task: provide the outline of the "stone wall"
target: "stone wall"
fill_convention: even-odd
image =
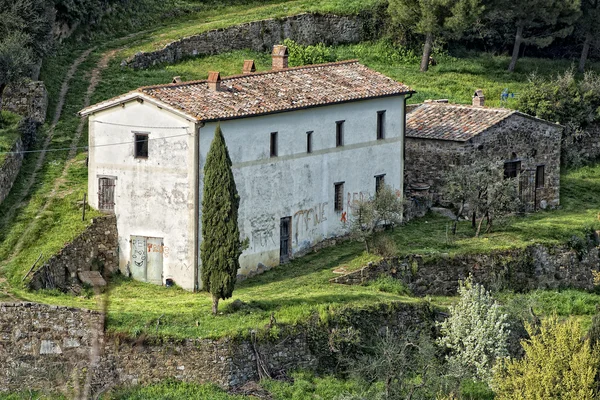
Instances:
[[[281,43],[286,37],[304,45],[313,45],[319,43],[332,45],[361,42],[378,34],[369,29],[372,24],[369,16],[346,16],[311,14],[301,14],[295,16],[278,19],[269,19],[247,23],[227,28],[213,30],[178,40],[168,44],[162,49],[150,52],[140,52],[121,64],[137,69],[143,69],[159,64],[168,64],[175,63],[183,59],[199,55],[213,55],[234,50],[249,49],[262,52],[271,50],[273,45]]]
[[[521,162],[521,170],[534,170],[539,165],[545,165],[545,187],[536,191],[537,208],[545,206],[555,206],[559,205],[561,139],[562,127],[519,114],[514,114],[491,128],[465,142],[447,141],[406,137],[405,181],[407,185],[416,184],[430,184],[435,201],[440,201],[440,194],[443,187],[445,173],[458,164],[468,164],[477,159],[487,159],[501,162],[513,159],[513,152]]]
[[[91,225],[81,234],[51,258],[33,273],[29,285],[30,289],[58,289],[65,292],[80,293],[83,282],[88,283],[82,273],[88,271],[96,271],[104,276],[118,270],[118,250],[116,220],[115,215],[108,215],[92,220]]]
[[[17,154],[8,154],[0,166],[0,205],[8,195],[20,170],[24,156],[22,152],[24,148],[22,140],[19,138],[12,147],[11,151]]]
[[[600,271],[599,248],[596,243],[588,243],[588,248],[577,251],[566,246],[553,246],[533,245],[526,248],[492,252],[488,254],[461,255],[453,257],[445,256],[438,256],[431,258],[416,255],[400,258],[385,259],[378,263],[371,263],[359,270],[332,279],[331,282],[342,284],[360,284],[383,275],[391,276],[404,282],[415,295],[454,295],[458,287],[458,280],[465,280],[471,273],[475,280],[490,289],[497,290],[507,289],[520,292],[538,289],[572,288],[590,290],[594,288],[592,271]]]
[[[294,327],[281,326],[277,338],[267,335],[257,337],[214,340],[202,339],[170,340],[145,340],[142,336],[136,339],[114,334],[103,335],[103,314],[93,311],[31,303],[0,304],[0,392],[27,389],[61,392],[70,397],[82,389],[86,371],[92,371],[92,393],[97,393],[117,385],[138,385],[169,379],[200,383],[213,382],[225,388],[238,386],[258,378],[257,358],[262,361],[270,373],[274,375],[299,368],[330,370],[336,366],[343,337],[339,332],[359,331],[365,341],[388,328],[400,336],[411,330],[426,331],[431,329],[436,315],[428,306],[402,303],[385,304],[361,310],[346,310],[332,316],[326,324],[320,323]]]
[[[45,123],[48,100],[48,96],[46,88],[43,82],[39,81],[33,81],[23,84],[19,84],[11,85],[6,88],[2,98],[2,108],[4,109],[29,118],[39,124]]]

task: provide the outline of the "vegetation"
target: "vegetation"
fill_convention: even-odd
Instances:
[[[531,339],[522,342],[525,352],[525,357],[520,360],[510,360],[504,363],[496,372],[494,378],[494,388],[497,399],[513,399],[538,400],[545,399],[592,399],[597,397],[597,384],[595,380],[600,362],[600,353],[598,348],[592,349],[589,339],[581,340],[583,333],[578,324],[573,321],[559,322],[555,316],[541,322],[541,327],[528,325],[527,330]]]
[[[203,289],[212,295],[212,314],[217,315],[219,299],[226,299],[231,297],[235,286],[236,278],[239,267],[239,258],[243,249],[240,237],[238,222],[239,197],[231,168],[232,164],[220,126],[217,126],[213,140],[207,156],[204,168],[204,179],[202,209],[202,236],[201,251],[202,279]]]
[[[19,122],[21,121],[21,117],[15,114],[5,111],[0,111],[0,166],[4,161],[7,155],[2,153],[11,151],[15,143],[20,136],[19,127]]]
[[[485,289],[482,285],[473,282],[470,276],[465,282],[459,282],[459,291],[460,299],[457,304],[450,307],[450,316],[440,324],[441,335],[437,342],[451,352],[446,356],[450,373],[460,379],[469,378],[489,383],[492,377],[492,370],[497,361],[508,355],[507,346],[509,333],[508,316],[502,311],[500,306]]]

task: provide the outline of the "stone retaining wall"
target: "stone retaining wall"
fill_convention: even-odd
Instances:
[[[97,271],[104,276],[118,270],[118,249],[116,219],[114,215],[107,215],[93,220],[86,230],[34,272],[29,285],[31,289],[58,289],[65,292],[80,293],[82,285],[80,273],[86,271]]]
[[[366,340],[389,327],[400,336],[410,330],[420,331],[431,329],[435,315],[427,306],[398,303],[377,306],[362,310],[346,310],[332,316],[327,323],[293,328],[280,326],[278,338],[243,338],[214,340],[202,339],[170,340],[145,340],[142,336],[136,339],[114,334],[103,335],[104,314],[94,311],[32,303],[5,303],[0,305],[0,391],[16,391],[24,388],[63,393],[70,397],[81,391],[87,370],[92,372],[92,393],[97,393],[117,385],[130,385],[145,384],[170,379],[199,383],[212,382],[226,388],[238,386],[258,378],[257,356],[271,373],[276,374],[295,369],[327,369],[336,366],[339,350],[331,343],[341,343],[339,332],[347,332],[350,327],[359,330]],[[90,357],[93,347],[97,358]],[[336,340],[329,340],[334,333]]]
[[[11,85],[6,88],[2,98],[2,108],[31,119],[37,123],[42,125],[45,121],[48,103],[48,96],[46,88],[42,81],[34,81],[16,85]]]
[[[599,247],[595,243],[579,252],[566,246],[551,246],[535,245],[520,249],[497,251],[487,254],[462,255],[453,257],[445,256],[438,256],[434,258],[426,258],[416,255],[400,258],[385,259],[378,263],[371,263],[359,270],[332,279],[331,282],[342,284],[359,284],[376,279],[382,275],[391,276],[404,282],[415,295],[454,295],[458,287],[458,280],[464,280],[471,274],[476,281],[493,290],[509,289],[520,292],[538,289],[572,288],[590,290],[594,288],[592,271],[600,271]]]
[[[24,148],[22,140],[19,138],[12,147],[11,151],[17,154],[8,154],[3,162],[0,166],[0,205],[8,195],[20,170],[24,156],[22,152]]]
[[[168,44],[162,49],[150,52],[140,52],[121,64],[137,69],[143,69],[160,64],[172,64],[187,58],[199,55],[213,55],[235,50],[248,49],[261,52],[270,51],[273,45],[282,43],[284,39],[289,38],[303,45],[313,45],[319,43],[331,45],[355,43],[375,37],[378,33],[370,29],[372,16],[367,15],[355,16],[347,16],[312,14],[301,14],[292,17],[262,20],[243,24],[227,28],[213,30],[178,40]]]

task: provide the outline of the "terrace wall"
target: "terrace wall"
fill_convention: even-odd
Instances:
[[[271,19],[251,22],[226,28],[213,30],[178,40],[168,44],[162,49],[149,52],[139,52],[121,64],[137,69],[144,69],[155,65],[175,63],[189,57],[204,55],[213,55],[235,50],[248,49],[261,52],[270,51],[273,45],[282,43],[284,39],[289,38],[303,45],[314,45],[318,43],[329,45],[356,43],[366,40],[379,34],[373,30],[372,16],[363,14],[358,16],[347,16],[312,14],[307,13],[285,18]]]
[[[327,369],[336,365],[337,350],[332,348],[329,339],[333,332],[345,332],[350,327],[361,330],[367,338],[388,327],[399,335],[411,330],[423,331],[431,328],[435,315],[427,306],[411,304],[382,305],[359,311],[346,310],[331,318],[326,325],[319,323],[304,327],[295,327],[293,331],[282,326],[276,339],[252,336],[248,338],[165,340],[146,340],[144,334],[137,338],[104,334],[104,316],[101,312],[33,303],[0,303],[0,367],[0,392],[27,389],[61,392],[68,396],[75,396],[82,391],[87,371],[92,374],[91,384],[92,394],[104,391],[114,386],[145,384],[169,378],[184,381],[200,383],[213,382],[225,388],[234,387],[259,378],[257,358],[273,376],[295,368],[313,369],[320,368]]]

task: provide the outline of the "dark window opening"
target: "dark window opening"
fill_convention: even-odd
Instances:
[[[504,177],[507,178],[515,178],[519,175],[521,167],[521,161],[510,161],[504,163]]]
[[[381,111],[377,111],[377,140],[385,139],[384,138],[384,132],[385,114],[385,110]]]
[[[343,127],[344,121],[336,121],[336,147],[339,147],[344,145],[343,134]]]
[[[148,134],[140,134],[136,133],[135,136],[135,158],[148,158]]]
[[[375,190],[376,194],[384,187],[385,183],[385,174],[383,174],[375,176]]]
[[[306,140],[307,138],[306,145],[306,149],[307,153],[312,153],[312,139],[313,131],[308,131],[307,133]]]
[[[335,183],[334,186],[335,190],[334,201],[334,210],[337,211],[341,211],[343,210],[344,190],[344,182],[339,182],[341,183]]]
[[[538,165],[536,169],[536,189],[543,188],[544,188],[545,184],[545,166],[543,165]]]
[[[276,132],[272,132],[270,136],[270,156],[273,157],[277,157],[278,152],[277,145],[278,145],[277,140],[278,133]]]

